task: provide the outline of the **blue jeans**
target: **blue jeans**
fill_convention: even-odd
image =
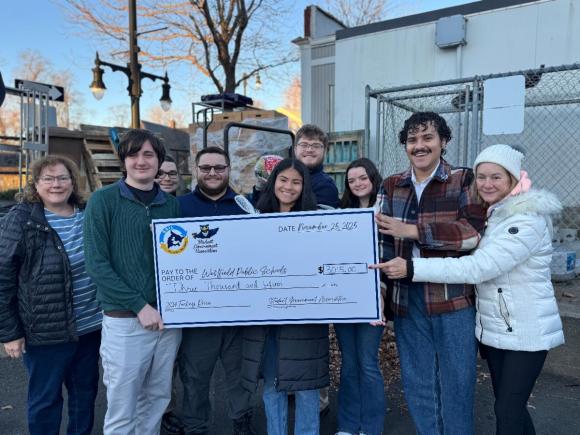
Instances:
[[[272,327],[267,336],[262,364],[262,373],[264,380],[263,400],[267,419],[267,435],[288,435],[288,393],[284,391],[277,391],[276,387],[277,379],[277,368],[278,348],[275,334]],[[320,423],[319,416],[319,390],[312,390],[294,391],[295,397],[295,427],[294,434],[299,435],[318,435]]]
[[[62,386],[64,382],[68,393],[68,420],[67,434],[90,434],[93,426],[94,418],[94,405],[98,389],[99,371],[98,362],[101,337],[100,330],[80,336],[78,342],[49,345],[27,345],[24,361],[29,376],[28,395],[28,427],[31,435],[59,435],[63,407]]]
[[[401,366],[402,382],[408,407],[419,435],[469,435],[474,433],[474,415],[473,411],[476,374],[475,309],[471,307],[457,311],[428,316],[426,309],[423,283],[415,283],[409,287],[409,303],[407,315],[403,317],[395,316],[395,331]]]
[[[334,324],[342,359],[340,382],[340,388],[338,392],[338,430],[354,434],[360,432],[370,435],[380,435],[383,431],[386,408],[385,400],[384,383],[378,360],[378,352],[384,328],[380,326],[372,326],[367,323],[358,323],[354,324]]]

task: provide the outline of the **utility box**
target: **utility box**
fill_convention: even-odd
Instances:
[[[467,44],[466,35],[466,29],[467,19],[462,15],[452,15],[454,16],[440,18],[436,22],[436,45],[440,48],[449,48]]]

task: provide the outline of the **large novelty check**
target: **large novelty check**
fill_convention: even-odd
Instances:
[[[372,209],[349,209],[341,210],[158,220],[153,221],[158,304],[165,326],[172,327],[267,324],[369,322],[380,318],[380,287],[377,271],[367,269],[368,264],[378,262],[377,235]]]

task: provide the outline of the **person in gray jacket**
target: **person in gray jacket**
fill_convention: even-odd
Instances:
[[[550,277],[552,226],[550,215],[561,211],[561,204],[552,193],[531,189],[531,182],[520,167],[523,154],[510,146],[498,144],[484,149],[477,157],[474,166],[476,177],[474,195],[488,207],[487,227],[478,247],[472,255],[459,258],[414,258],[411,262],[398,258],[372,267],[379,267],[391,278],[412,277],[413,281],[424,281],[444,283],[472,283],[477,285],[477,309],[475,331],[483,357],[487,359],[495,397],[496,433],[500,435],[515,434],[535,434],[534,426],[526,405],[536,380],[542,369],[548,350],[564,343],[562,325]]]

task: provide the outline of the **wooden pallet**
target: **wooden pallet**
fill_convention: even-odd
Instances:
[[[107,135],[85,135],[83,142],[83,157],[85,161],[87,172],[87,178],[91,192],[99,188],[115,182],[123,176],[119,160],[116,152]]]

